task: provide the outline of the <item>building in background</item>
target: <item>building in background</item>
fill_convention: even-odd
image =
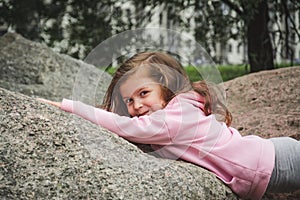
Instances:
[[[277,21],[273,26],[273,30],[278,30],[279,27],[275,26],[280,26],[281,34],[279,31],[271,35],[272,43],[273,41],[274,57],[274,63],[290,63],[292,62],[297,64],[300,63],[300,43],[299,38],[294,34],[290,36],[288,44],[288,51],[285,42],[280,39],[280,35],[286,31],[286,23],[292,23],[284,20],[286,16],[283,16],[282,13],[268,13],[271,15],[278,15]],[[248,63],[247,46],[246,41],[230,39],[224,44],[217,43],[215,47],[215,51],[210,52],[211,56],[215,58],[215,62],[219,64],[243,64]],[[168,20],[167,5],[165,4],[159,4],[155,9],[155,13],[152,17],[150,22],[145,25],[147,27],[162,27],[170,29],[178,30],[185,34],[194,35],[194,22],[192,18],[189,22],[190,28],[186,29],[188,30],[183,29],[176,24],[176,20]],[[296,27],[300,27],[300,16],[300,10],[290,14],[293,19]],[[189,19],[194,10],[185,10],[180,13],[188,18]],[[235,15],[234,11],[232,11],[231,15]],[[295,60],[289,60],[292,56]],[[293,56],[289,55],[293,53]],[[298,32],[300,33],[300,28]]]

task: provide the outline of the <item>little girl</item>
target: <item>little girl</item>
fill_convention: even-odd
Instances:
[[[211,171],[234,191],[239,197],[247,199],[260,199],[265,192],[288,192],[300,189],[300,142],[291,138],[286,137],[269,139],[264,139],[257,136],[241,136],[238,131],[230,126],[232,118],[230,113],[225,106],[217,97],[216,92],[203,81],[191,84],[183,68],[177,60],[167,54],[159,52],[144,52],[135,55],[120,66],[116,72],[105,96],[102,108],[97,108],[75,101],[64,99],[62,103],[43,100],[47,103],[57,106],[63,110],[73,113],[102,126],[128,140],[137,143],[150,144],[154,151],[163,157],[168,158],[185,160],[205,168]],[[216,115],[223,116],[223,121],[216,120]]]

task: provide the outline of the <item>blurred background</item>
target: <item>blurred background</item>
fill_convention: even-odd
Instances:
[[[203,1],[199,0],[153,0],[149,1],[141,0],[103,0],[99,1],[91,0],[0,0],[0,35],[10,32],[16,32],[31,40],[43,43],[57,52],[66,54],[79,59],[84,59],[92,49],[105,40],[116,34],[129,30],[133,30],[138,28],[159,27],[170,29],[190,35],[203,46],[215,63],[221,66],[231,66],[241,67],[245,73],[271,69],[283,66],[300,65],[300,0],[222,0],[218,1],[212,0]]]

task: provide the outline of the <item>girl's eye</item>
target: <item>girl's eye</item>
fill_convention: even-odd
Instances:
[[[147,91],[142,91],[140,94],[140,96],[144,96],[149,92]]]
[[[130,98],[126,99],[125,102],[126,104],[130,104],[133,100]]]

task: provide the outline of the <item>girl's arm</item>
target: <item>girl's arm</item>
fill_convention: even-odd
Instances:
[[[65,99],[61,102],[55,102],[43,99],[38,99],[44,102],[57,107],[65,111],[73,113],[82,117],[109,130],[130,141],[139,143],[152,144],[166,145],[171,143],[171,139],[169,134],[169,130],[166,124],[166,122],[162,113],[164,111],[157,111],[150,115],[139,117],[134,117],[132,118],[124,116],[120,116],[114,113],[110,112],[82,103],[82,102]]]

